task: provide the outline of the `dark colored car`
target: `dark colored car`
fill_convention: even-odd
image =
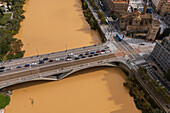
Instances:
[[[77,58],[76,56],[75,60],[79,60],[78,56]]]
[[[1,66],[0,69],[5,69],[5,66]]]
[[[98,54],[94,54],[94,56],[98,56]]]
[[[4,72],[4,70],[0,70],[0,72]]]
[[[81,56],[83,56],[83,54],[78,55]]]
[[[20,65],[18,66],[16,67],[18,68],[22,68],[22,66]]]
[[[101,50],[101,52],[105,52],[105,50]]]
[[[25,67],[29,67],[30,65],[31,64],[26,64]]]
[[[39,64],[43,64],[44,62],[45,61],[41,60],[40,59]]]
[[[93,55],[89,55],[88,57],[93,57]]]
[[[88,51],[87,53],[86,51],[85,55],[89,55]]]
[[[86,58],[86,56],[82,56],[81,58]]]
[[[70,59],[72,57],[70,56],[69,56],[65,59]]]
[[[49,60],[49,58],[43,58],[43,60]]]
[[[90,54],[95,54],[95,52],[91,52]]]

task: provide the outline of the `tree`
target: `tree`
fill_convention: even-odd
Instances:
[[[113,20],[116,20],[118,18],[116,14],[114,12],[112,15]]]
[[[87,3],[85,2],[83,2],[82,5],[83,10],[86,10],[88,7]]]
[[[9,106],[10,98],[10,97],[6,95],[0,94],[0,109],[5,108],[8,104]]]
[[[94,4],[93,2],[92,6],[94,10],[98,10],[98,7],[95,2]]]
[[[102,24],[106,24],[106,21],[104,16],[100,19]]]
[[[169,82],[170,80],[170,68],[167,73],[166,72],[165,76]]]
[[[163,113],[163,111],[157,108],[155,109],[153,109],[152,113]]]

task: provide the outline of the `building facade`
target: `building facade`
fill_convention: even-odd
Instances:
[[[161,43],[157,41],[155,46],[150,56],[151,56],[151,57],[154,61],[160,68],[162,71],[166,73],[168,70],[169,68],[170,70],[170,36],[165,38],[164,38]]]
[[[106,7],[106,9],[110,11],[110,12],[115,11],[113,12],[119,13],[126,12],[128,8],[129,0],[102,0],[102,1]]]
[[[145,11],[146,11],[145,8],[147,8],[146,6],[143,11],[144,11],[142,14],[141,12],[137,10],[133,12],[128,12],[125,14],[120,15],[119,21],[120,29],[127,32],[127,34],[131,34],[133,36],[131,37],[139,38],[137,37],[142,38],[146,38],[148,40],[155,40],[155,38],[160,26],[160,22],[158,20],[154,20],[151,14],[146,14]]]
[[[170,0],[152,0],[153,7],[157,13],[158,12],[161,16],[170,16]]]

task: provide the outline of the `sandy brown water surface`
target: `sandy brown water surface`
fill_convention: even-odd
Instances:
[[[140,111],[136,108],[132,98],[129,96],[128,91],[123,85],[123,82],[125,82],[126,78],[125,74],[121,70],[117,68],[107,67],[98,67],[80,71],[71,75],[67,78],[60,81],[44,82],[46,81],[32,82],[12,86],[13,92],[10,105],[5,109],[5,113],[140,113]],[[84,46],[101,43],[100,38],[97,32],[92,31],[83,16],[81,8],[80,1],[78,0],[29,0],[25,6],[26,12],[25,14],[26,18],[22,24],[20,32],[15,36],[23,41],[26,52],[25,56],[29,56],[37,54],[36,48],[40,54],[56,51],[63,50],[67,47],[64,46],[67,44],[68,48],[72,48]]]

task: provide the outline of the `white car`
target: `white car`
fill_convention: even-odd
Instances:
[[[67,54],[70,56],[74,54],[72,53]]]
[[[72,56],[75,58],[79,56],[77,55]]]
[[[59,61],[61,59],[56,58],[55,61]]]
[[[110,51],[106,51],[105,53],[110,53]]]
[[[101,54],[105,54],[105,52],[101,52],[100,54],[103,55]]]
[[[66,61],[71,61],[73,59],[66,59]]]
[[[32,63],[31,66],[33,66],[37,65],[37,63]]]

